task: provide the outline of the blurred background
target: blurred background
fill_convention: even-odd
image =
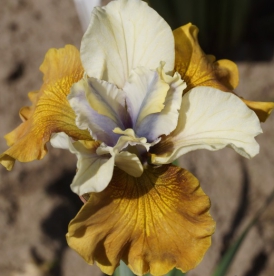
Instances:
[[[0,276],[76,276],[102,276],[95,266],[88,266],[77,254],[67,247],[65,236],[69,222],[76,214],[83,203],[70,191],[69,185],[75,173],[75,157],[64,151],[48,147],[50,152],[43,160],[25,164],[16,163],[12,172],[7,172],[1,165],[0,170]],[[259,101],[274,101],[274,62],[273,58],[274,42],[274,4],[272,0],[255,1],[251,0],[150,0],[149,2],[167,21],[173,29],[189,22],[196,24],[200,30],[199,37],[201,46],[207,54],[214,54],[218,59],[229,58],[238,63],[240,74],[240,84],[236,92],[247,99]],[[20,107],[31,104],[27,97],[27,92],[39,89],[42,83],[42,75],[38,69],[48,49],[62,47],[67,44],[73,44],[79,48],[83,32],[82,26],[73,0],[11,0],[1,1],[0,18],[0,152],[4,152],[7,147],[3,136],[21,123],[18,114]],[[192,276],[210,276],[215,267],[229,246],[240,234],[274,188],[274,115],[262,126],[264,133],[257,138],[261,146],[261,153],[252,160],[246,160],[230,149],[213,152],[203,150],[186,154],[180,161],[181,166],[191,171],[200,181],[202,188],[210,196],[212,203],[211,214],[217,222],[217,228],[212,240],[212,245],[201,264],[187,275]],[[238,276],[272,276],[274,269],[274,204],[271,204],[258,223],[251,231],[237,255],[227,275]],[[100,0],[94,2],[90,3],[100,4]]]
[[[259,1],[255,0],[177,0],[149,0],[149,2],[170,25],[174,29],[186,23],[191,22],[199,27],[200,31],[199,36],[199,40],[203,50],[207,53],[212,53],[220,59],[225,58],[241,61],[268,61],[273,58],[274,44],[274,33],[273,29],[274,23],[274,4],[273,0],[263,0]]]

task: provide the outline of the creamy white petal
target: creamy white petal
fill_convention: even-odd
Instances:
[[[78,170],[75,176],[71,185],[71,190],[80,196],[86,193],[95,192],[100,192],[106,188],[110,181],[112,177],[114,165],[114,158],[109,155],[96,155],[96,149],[88,149],[83,146],[80,142],[76,142],[70,145],[70,149],[72,153],[76,154],[78,159],[77,166]]]
[[[164,108],[164,104],[167,93],[169,89],[169,85],[164,82],[160,77],[157,71],[153,71],[143,67],[139,67],[134,70],[130,74],[129,79],[125,84],[123,89],[126,95],[126,101],[129,113],[131,117],[134,128],[147,116],[153,113],[158,113]]]
[[[150,143],[147,143],[147,139],[144,137],[137,137],[133,129],[128,129],[124,130],[124,131],[118,128],[116,128],[112,131],[115,133],[123,135],[119,138],[119,139],[117,143],[114,148],[115,151],[119,152],[121,151],[130,145],[130,146],[134,146],[138,145],[142,146],[148,151],[151,145]]]
[[[112,130],[116,127],[120,125],[115,118],[111,117],[111,110],[109,111],[110,117],[100,114],[95,110],[91,106],[87,98],[88,98],[91,93],[90,88],[86,80],[84,79],[73,85],[71,92],[68,96],[68,100],[76,115],[76,125],[81,129],[88,129],[94,139],[102,141],[111,146],[115,145],[120,135],[115,134]],[[99,100],[95,102],[99,105],[101,104],[102,108],[99,110],[106,112],[106,104]]]
[[[130,153],[126,151],[123,151],[116,155],[115,156],[115,165],[130,175],[134,177],[139,177],[142,175],[143,171],[143,167],[137,155]]]
[[[196,87],[183,96],[179,119],[177,128],[166,138],[161,140],[161,142],[154,148],[155,154],[151,161],[158,164],[170,163],[187,152],[199,149],[217,150],[229,146],[243,156],[249,158],[255,156],[259,151],[259,146],[254,137],[262,132],[259,121],[255,113],[251,110],[236,96],[231,93],[225,93],[216,89],[208,87]]]
[[[69,101],[77,92],[84,91],[85,93],[85,97],[89,104],[91,108],[99,114],[103,115],[110,118],[114,122],[118,125],[122,126],[123,125],[121,121],[126,115],[125,104],[125,94],[122,90],[117,88],[116,86],[105,81],[100,80],[93,78],[84,78],[72,86],[72,91],[68,97]]]
[[[136,134],[141,137],[146,137],[149,142],[155,141],[159,136],[163,135],[167,135],[171,133],[176,127],[178,122],[179,112],[181,106],[182,98],[182,93],[186,86],[185,82],[182,80],[180,74],[176,72],[173,77],[165,74],[162,66],[158,70],[159,75],[163,81],[168,84],[169,88],[168,92],[166,96],[164,104],[164,108],[158,113],[150,114],[141,121],[135,128]],[[152,105],[154,102],[152,99]]]
[[[110,147],[102,143],[97,149],[96,152],[98,155],[102,155],[109,154],[114,158],[115,165],[126,172],[127,173],[135,177],[138,177],[142,175],[143,171],[143,167],[137,155],[126,151],[121,151],[125,148],[130,144],[129,137],[125,136],[121,136],[123,137],[120,137],[118,143],[114,146],[116,147]]]
[[[127,120],[127,115],[125,105],[125,92],[119,89],[114,85],[105,81],[100,80],[92,78],[87,78],[86,80],[87,84],[85,92],[86,92],[86,97],[91,107],[100,114],[108,117],[114,121],[118,126],[123,126],[123,121]]]
[[[158,13],[149,7],[145,2],[138,0],[120,0],[116,1],[111,1],[105,8],[98,7],[93,10],[90,24],[83,38],[80,51],[82,63],[88,75],[98,79],[102,79],[115,84],[119,87],[123,87],[132,69],[142,66],[151,69],[156,69],[161,61],[166,62],[165,70],[168,72],[173,70],[175,53],[174,48],[174,38],[171,30],[167,23],[160,17]]]
[[[53,147],[56,148],[65,149],[69,150],[69,145],[71,140],[72,140],[67,134],[63,132],[58,132],[60,133],[53,133],[51,136],[50,142]]]

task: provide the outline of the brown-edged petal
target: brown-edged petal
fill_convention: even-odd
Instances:
[[[67,238],[69,246],[76,250],[90,265],[96,262],[104,273],[112,274],[121,259],[126,263],[135,274],[142,275],[149,272],[153,275],[163,275],[175,267],[185,272],[193,268],[200,262],[211,243],[211,236],[214,232],[215,224],[209,213],[210,203],[209,199],[200,188],[198,180],[186,170],[172,165],[164,165],[160,167],[148,167],[140,178],[134,178],[116,167],[112,180],[107,188],[99,193],[91,193],[89,198],[75,218],[70,222]]]
[[[198,28],[190,23],[189,23],[173,31],[175,42],[175,71],[179,72],[188,85],[184,92],[188,91],[192,88],[198,86],[209,86],[225,91],[232,91],[238,84],[239,80],[237,64],[229,60],[222,60],[216,61],[214,56],[205,54],[199,45],[197,36],[198,34]]]
[[[52,133],[64,132],[74,139],[88,140],[92,139],[87,131],[79,130],[75,124],[75,115],[67,100],[67,96],[73,83],[79,81],[83,75],[83,70],[80,59],[79,52],[73,45],[68,45],[64,48],[60,49],[50,49],[47,53],[40,69],[44,73],[43,84],[39,92],[33,92],[29,93],[29,97],[33,104],[31,107],[25,107],[20,110],[20,116],[23,121],[21,125],[5,136],[7,143],[10,147],[0,157],[0,163],[5,166],[10,171],[14,164],[15,160],[22,162],[28,162],[37,159],[43,158],[47,151],[46,144],[50,139]]]

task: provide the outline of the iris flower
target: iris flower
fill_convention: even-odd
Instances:
[[[10,147],[0,157],[1,164],[11,171],[15,161],[26,162],[43,158],[47,152],[46,143],[50,141],[54,147],[68,149],[78,157],[77,170],[71,186],[72,190],[84,199],[85,203],[74,219],[70,222],[67,237],[68,245],[74,249],[90,264],[96,263],[105,274],[112,274],[122,259],[136,275],[142,275],[149,272],[153,275],[163,275],[175,267],[185,272],[195,267],[202,259],[210,245],[216,224],[209,213],[210,201],[201,188],[197,179],[189,172],[171,163],[187,152],[199,149],[217,150],[228,146],[244,157],[251,158],[259,152],[259,146],[254,137],[261,133],[260,120],[264,122],[273,108],[273,103],[253,102],[243,100],[232,92],[238,83],[237,65],[228,60],[215,61],[214,57],[203,54],[197,39],[198,29],[189,23],[172,32],[167,23],[152,9],[146,3],[139,0],[116,0],[102,8],[98,7],[93,10],[89,26],[83,38],[80,53],[74,46],[68,45],[62,49],[50,49],[40,69],[44,75],[44,82],[40,90],[28,93],[33,106],[21,108],[20,113],[23,123],[5,137]]]

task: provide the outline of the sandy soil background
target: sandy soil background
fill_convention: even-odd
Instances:
[[[66,152],[48,147],[50,152],[43,160],[25,164],[17,163],[13,171],[8,173],[1,165],[0,170],[0,276],[38,276],[42,275],[57,276],[97,276],[101,275],[97,268],[89,266],[73,251],[66,246],[65,236],[69,221],[75,216],[81,205],[80,200],[70,191],[69,186],[75,171],[75,157]],[[47,1],[35,0],[10,0],[1,2],[0,15],[0,54],[0,153],[7,148],[3,135],[15,128],[20,122],[18,114],[20,107],[29,104],[27,93],[40,88],[42,76],[38,69],[47,50],[52,47],[59,48],[67,44],[80,45],[82,30],[72,0]],[[187,275],[192,276],[210,276],[216,264],[229,245],[234,241],[251,219],[273,189],[274,169],[274,115],[263,126],[264,134],[257,139],[261,146],[261,153],[252,160],[245,160],[229,148],[217,152],[199,151],[186,154],[181,160],[181,165],[198,177],[204,190],[212,200],[211,214],[217,222],[217,228],[212,241],[212,245],[201,264]],[[274,269],[274,204],[271,204],[257,226],[253,228],[235,260],[228,274],[232,276],[272,276]],[[240,95],[251,100],[274,101],[274,61],[266,63],[239,63],[241,82],[237,90]]]

